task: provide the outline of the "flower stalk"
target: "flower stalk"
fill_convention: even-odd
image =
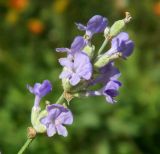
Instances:
[[[37,134],[35,129],[31,127],[28,127],[27,134],[27,139],[23,146],[21,148],[18,152],[17,154],[23,154],[25,152],[32,142],[36,137],[37,135],[35,134]],[[56,104],[62,104],[64,100],[63,92],[60,97],[57,99]]]

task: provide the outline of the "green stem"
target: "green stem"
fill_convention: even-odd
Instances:
[[[100,55],[106,46],[109,40],[109,39],[110,38],[106,37],[103,43],[98,52],[98,55]]]
[[[64,99],[64,97],[63,92],[56,102],[56,104],[58,104],[63,103]]]
[[[23,154],[23,153],[29,146],[33,140],[34,139],[30,139],[28,138],[24,145],[22,147],[19,151],[18,154]]]

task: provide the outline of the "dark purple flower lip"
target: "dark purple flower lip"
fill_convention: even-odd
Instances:
[[[104,91],[104,93],[112,97],[116,97],[118,94],[118,92],[116,90],[112,89],[108,89]]]

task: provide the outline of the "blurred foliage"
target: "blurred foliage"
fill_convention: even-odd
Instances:
[[[33,85],[36,81],[40,82],[45,79],[49,79],[54,84],[53,92],[45,98],[54,102],[62,91],[61,83],[58,78],[61,68],[58,63],[58,58],[64,55],[55,52],[56,47],[69,46],[75,36],[82,33],[77,30],[74,24],[76,22],[86,23],[89,18],[96,14],[100,14],[107,17],[110,21],[110,25],[116,20],[123,18],[125,10],[131,12],[133,19],[128,25],[126,29],[135,43],[135,50],[133,55],[126,61],[120,61],[116,63],[122,73],[121,81],[123,82],[123,86],[120,91],[120,95],[118,99],[118,103],[114,105],[106,104],[104,98],[84,98],[77,100],[73,100],[71,104],[71,109],[74,115],[74,122],[72,126],[68,127],[69,135],[66,139],[56,134],[53,138],[49,138],[44,135],[38,137],[32,144],[26,153],[43,154],[47,154],[51,153],[58,154],[122,154],[160,154],[159,142],[160,134],[160,105],[159,101],[160,93],[160,7],[160,1],[156,0],[111,0],[93,0],[89,1],[83,0],[47,0],[43,1],[37,0],[0,0],[0,101],[0,151],[5,154],[10,153],[16,153],[25,141],[26,137],[26,129],[30,125],[30,112],[33,102],[34,96],[29,93],[26,88],[27,82]],[[100,34],[94,41],[98,50],[103,38]]]

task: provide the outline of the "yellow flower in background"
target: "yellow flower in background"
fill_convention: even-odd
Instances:
[[[41,34],[43,32],[44,28],[44,24],[38,19],[30,19],[27,24],[29,31],[34,34]]]
[[[9,10],[9,12],[7,13],[5,18],[8,23],[13,25],[14,24],[18,21],[19,17],[19,13],[14,10]]]
[[[160,16],[160,1],[158,2],[156,2],[153,7],[153,11],[155,15]]]
[[[70,0],[55,0],[53,4],[53,10],[57,13],[63,13],[67,8],[70,2]]]

